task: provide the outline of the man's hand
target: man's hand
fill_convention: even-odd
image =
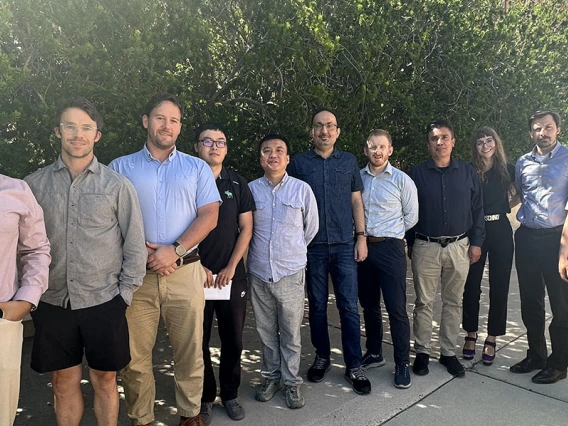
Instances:
[[[32,308],[32,303],[25,301],[10,301],[6,302],[0,302],[0,308],[3,312],[3,319],[11,321],[21,321],[24,317]]]
[[[203,268],[206,274],[206,280],[204,283],[204,288],[210,288],[214,286],[215,285],[212,272],[211,270],[202,265]]]
[[[356,262],[360,262],[364,261],[367,257],[368,253],[366,238],[362,236],[358,236],[355,244],[354,251],[354,257]]]
[[[177,267],[176,262],[179,258],[175,251],[173,245],[165,245],[146,242],[146,246],[148,250],[148,255],[147,266],[154,272],[160,275],[168,275],[174,272]]]
[[[471,245],[468,250],[469,260],[470,258],[470,264],[476,263],[480,258],[481,256],[481,247]]]
[[[561,252],[559,258],[559,264],[558,268],[561,279],[567,282],[568,282],[568,254],[565,254]]]
[[[215,283],[215,287],[219,288],[220,289],[225,286],[228,285],[234,276],[235,272],[235,268],[232,268],[228,266],[227,266],[221,270],[218,274]]]

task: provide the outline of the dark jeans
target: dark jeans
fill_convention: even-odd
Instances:
[[[499,220],[485,223],[486,227],[486,238],[482,248],[482,253],[480,259],[470,267],[464,290],[463,303],[463,329],[467,332],[478,332],[478,326],[481,290],[481,285],[486,259],[489,258],[489,296],[490,304],[487,329],[490,336],[500,336],[506,333],[507,310],[508,296],[514,249],[511,225],[506,215],[502,214]]]
[[[217,394],[217,388],[211,360],[209,344],[213,322],[214,313],[216,313],[221,347],[219,375],[220,389],[220,395],[223,402],[237,397],[241,379],[241,354],[243,346],[242,341],[244,324],[246,315],[247,293],[247,279],[233,282],[231,290],[231,300],[206,301],[204,312],[203,354],[204,360],[204,380],[202,402],[214,402]]]
[[[330,273],[332,281],[341,323],[342,344],[345,364],[347,368],[355,368],[360,366],[361,351],[360,340],[360,319],[358,310],[357,265],[354,259],[354,243],[342,243],[340,244],[314,244],[308,248],[307,259],[307,287],[309,303],[309,316],[311,339],[318,355],[323,358],[330,359],[330,343],[327,318],[327,309],[329,293],[328,277]]]
[[[547,358],[547,349],[544,332],[545,322],[545,285],[547,290],[553,315],[549,330],[551,340],[552,352],[547,361],[547,366],[560,370],[565,370],[568,366],[568,286],[560,277],[558,270],[558,257],[562,227],[547,229],[533,229],[522,226],[515,232],[516,262],[521,300],[521,311],[524,324],[527,329],[527,333],[529,348],[527,352],[528,357],[538,360],[543,360]]]
[[[358,265],[359,300],[363,310],[366,333],[366,348],[369,353],[376,354],[382,354],[383,331],[380,302],[382,291],[385,307],[388,313],[391,332],[393,342],[395,363],[409,363],[410,341],[410,331],[409,320],[406,308],[406,272],[407,268],[404,241],[400,239],[388,239],[382,242],[368,244],[368,256],[366,260]]]

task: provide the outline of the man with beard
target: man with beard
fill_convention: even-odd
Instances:
[[[109,166],[131,180],[138,194],[142,211],[148,255],[147,271],[141,288],[135,293],[131,307],[127,312],[132,360],[122,372],[128,414],[133,425],[150,424],[154,419],[155,385],[153,373],[152,354],[161,315],[166,326],[173,351],[176,400],[181,425],[202,425],[199,414],[203,383],[203,360],[202,349],[204,298],[203,285],[206,275],[199,261],[197,246],[217,224],[220,199],[210,167],[202,160],[178,151],[175,145],[182,126],[183,107],[175,96],[162,93],[153,96],[145,107],[141,123],[147,131],[147,141],[141,151],[114,160]]]
[[[521,204],[517,217],[521,225],[515,233],[515,259],[521,299],[521,310],[523,322],[527,329],[528,349],[526,358],[509,368],[512,373],[528,373],[536,369],[542,370],[531,378],[534,383],[543,384],[554,383],[567,377],[568,357],[568,286],[561,280],[567,276],[563,263],[567,257],[565,245],[560,254],[560,266],[562,277],[557,274],[557,262],[563,226],[566,220],[566,210],[568,199],[568,148],[560,144],[557,139],[561,129],[560,115],[552,111],[538,111],[528,119],[530,135],[535,145],[533,150],[519,158],[516,165],[515,174],[516,182],[520,190]],[[545,323],[545,286],[548,292],[553,318],[549,328],[552,352],[547,358],[547,347],[544,333]]]
[[[119,399],[115,373],[130,362],[129,338],[125,312],[144,276],[146,259],[142,218],[136,192],[127,179],[98,162],[93,152],[94,145],[101,137],[103,119],[92,103],[82,97],[63,103],[57,112],[55,134],[61,140],[61,154],[56,162],[28,176],[26,180],[44,211],[47,234],[52,247],[48,289],[42,297],[37,309],[32,313],[35,329],[31,368],[40,373],[51,372],[51,381],[54,394],[57,425],[79,425],[84,409],[82,386],[82,362],[84,353],[89,366],[89,376],[95,392],[94,411],[99,425],[116,425],[118,421]]]
[[[385,362],[382,352],[383,329],[380,303],[381,293],[389,316],[390,326],[394,349],[395,367],[394,385],[398,388],[408,388],[412,385],[409,371],[410,329],[406,306],[406,260],[404,236],[406,231],[414,226],[418,219],[418,203],[416,187],[410,177],[390,164],[389,159],[393,152],[392,138],[386,130],[376,129],[371,132],[364,147],[364,153],[368,160],[367,166],[361,170],[361,177],[364,185],[363,198],[367,236],[368,256],[366,260],[358,265],[359,300],[363,310],[366,333],[366,345],[367,351],[360,362],[364,369],[382,366]]]
[[[344,376],[358,395],[371,393],[371,384],[361,366],[360,323],[357,299],[357,262],[364,261],[367,255],[363,204],[361,194],[363,187],[356,158],[350,153],[339,150],[335,145],[341,132],[336,114],[326,108],[320,108],[313,115],[311,125],[312,147],[309,151],[294,156],[289,168],[289,175],[309,183],[317,200],[319,216],[319,231],[308,248],[307,283],[311,340],[316,350],[314,362],[308,371],[308,380],[317,383],[323,381],[326,373],[331,367],[331,350],[327,317],[329,290],[328,276],[331,276],[340,317],[343,355],[346,368]]]

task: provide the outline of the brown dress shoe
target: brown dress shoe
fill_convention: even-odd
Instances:
[[[202,418],[198,415],[190,418],[180,418],[180,421],[179,425],[182,426],[204,426],[204,424]]]

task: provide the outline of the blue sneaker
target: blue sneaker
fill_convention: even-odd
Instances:
[[[382,366],[386,364],[386,362],[382,354],[377,354],[379,355],[369,353],[367,352],[361,359],[361,368],[365,370],[369,368],[373,368]]]
[[[409,370],[409,363],[399,363],[401,364],[396,364],[395,369],[395,373],[394,384],[396,388],[406,389],[411,386],[411,378]]]

